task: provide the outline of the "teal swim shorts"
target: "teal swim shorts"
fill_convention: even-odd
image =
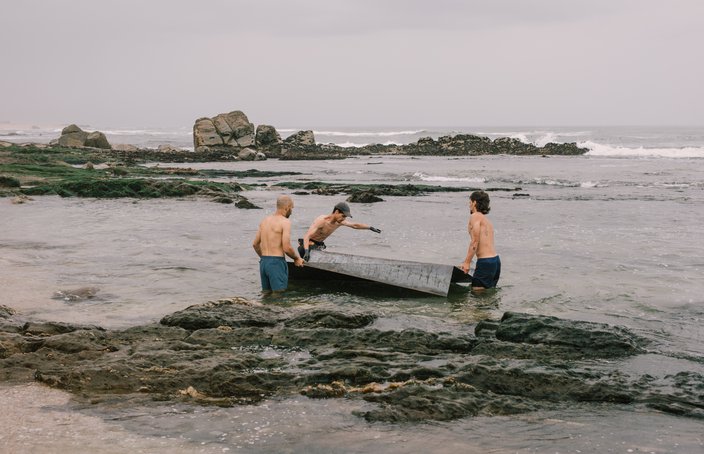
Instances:
[[[279,291],[286,290],[288,282],[288,266],[284,257],[276,256],[262,256],[260,259],[260,273],[262,290],[267,291]]]

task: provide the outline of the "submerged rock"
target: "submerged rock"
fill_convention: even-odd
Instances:
[[[418,330],[378,330],[375,312],[322,308],[282,307],[255,303],[239,297],[192,306],[166,316],[158,323],[111,331],[92,326],[19,320],[11,309],[0,306],[0,376],[7,380],[37,380],[51,386],[62,388],[96,402],[103,398],[182,400],[204,405],[229,405],[253,403],[269,397],[303,394],[311,398],[361,398],[376,406],[356,414],[370,421],[410,422],[512,414],[553,409],[579,402],[617,403],[646,406],[674,414],[699,418],[704,416],[704,376],[693,371],[658,377],[631,375],[621,370],[618,359],[641,354],[648,341],[626,329],[608,325],[509,312],[500,319],[481,322],[475,328],[477,336]]]
[[[383,201],[382,198],[377,196],[374,191],[360,191],[358,192],[353,192],[346,200],[352,203],[374,203]]]

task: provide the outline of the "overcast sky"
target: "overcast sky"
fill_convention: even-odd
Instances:
[[[342,126],[455,126],[704,125],[704,0],[695,0],[265,0],[0,0],[0,122],[39,124],[68,123],[126,127],[191,126],[196,118],[236,110],[243,110],[254,123],[288,127]]]

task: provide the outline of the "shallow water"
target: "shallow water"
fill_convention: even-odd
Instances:
[[[623,325],[656,341],[660,350],[672,352],[673,360],[665,364],[650,362],[647,355],[623,365],[625,369],[665,374],[685,370],[701,371],[704,355],[704,287],[701,277],[704,266],[704,184],[701,179],[702,159],[574,157],[494,157],[472,158],[365,157],[341,161],[299,162],[268,161],[255,164],[261,170],[297,170],[303,175],[242,181],[248,183],[302,180],[380,183],[411,183],[484,188],[507,188],[511,191],[490,192],[497,245],[504,266],[499,290],[477,297],[455,287],[447,299],[357,285],[337,286],[292,284],[288,294],[270,304],[359,307],[381,315],[375,324],[384,330],[417,327],[431,331],[471,331],[475,322],[510,310]],[[94,324],[115,329],[152,321],[189,305],[232,296],[260,299],[256,256],[250,246],[260,218],[272,210],[276,196],[287,191],[272,187],[246,191],[245,196],[266,210],[244,210],[203,200],[84,200],[41,197],[21,206],[0,198],[0,285],[3,303],[32,318]],[[94,417],[135,435],[146,451],[153,449],[153,437],[176,438],[178,446],[272,452],[324,452],[335,449],[358,452],[401,452],[411,447],[442,452],[459,449],[493,452],[628,452],[702,452],[701,422],[628,407],[586,405],[543,414],[403,426],[368,424],[350,413],[356,407],[370,404],[342,400],[316,401],[300,398],[232,409],[152,407],[140,410],[102,404],[96,408],[61,407],[72,415]],[[331,250],[420,261],[460,264],[467,250],[468,193],[438,193],[413,198],[385,197],[381,204],[352,204],[353,220],[382,228],[382,234],[341,228],[327,243]],[[313,217],[326,212],[346,196],[294,195],[293,236],[302,236]],[[245,170],[254,166],[250,163],[204,163],[189,167]],[[65,298],[66,292],[86,287],[97,290],[93,298]],[[238,429],[225,426],[235,418],[245,423]],[[64,432],[64,441],[70,444],[73,435]],[[15,402],[24,402],[21,392]]]

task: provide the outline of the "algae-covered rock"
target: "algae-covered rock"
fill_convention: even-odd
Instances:
[[[2,175],[0,175],[0,187],[13,188],[19,188],[21,185],[20,181],[16,178]]]
[[[578,402],[647,406],[682,416],[700,418],[704,407],[704,376],[695,370],[657,377],[625,373],[614,358],[639,355],[647,342],[624,328],[537,315],[507,313],[501,319],[482,322],[474,331],[480,336],[418,329],[390,330],[375,329],[375,311],[263,305],[239,297],[192,306],[164,317],[160,322],[119,330],[103,330],[97,327],[34,321],[19,324],[11,308],[0,307],[0,377],[9,380],[37,380],[98,402],[101,398],[180,400],[202,405],[231,405],[255,403],[269,397],[284,398],[301,394],[313,398],[363,399],[375,406],[356,413],[370,421],[411,422],[449,420],[474,416],[508,415],[538,410],[549,410]]]

